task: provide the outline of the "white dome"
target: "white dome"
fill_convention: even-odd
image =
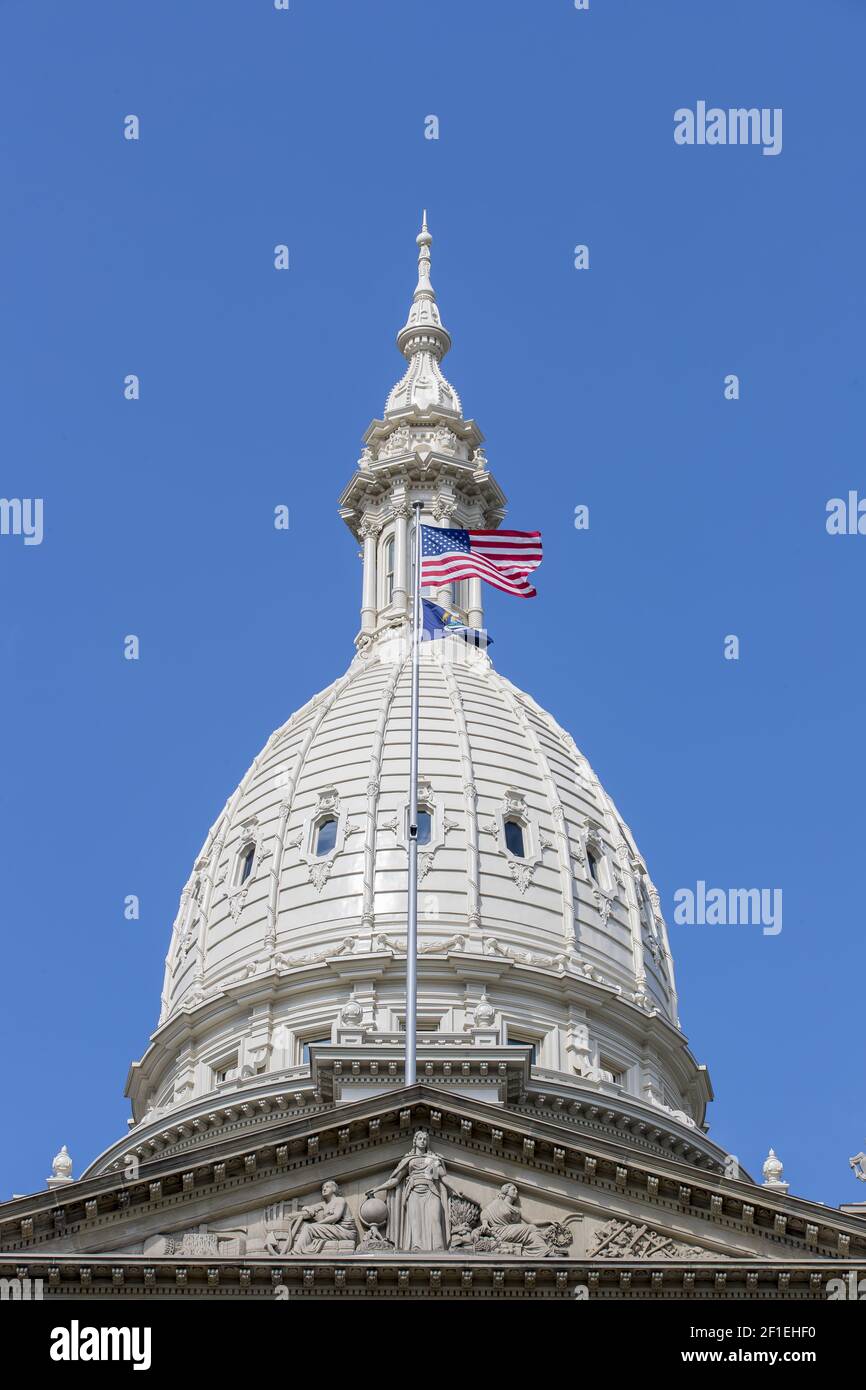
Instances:
[[[420,848],[419,1033],[442,1043],[476,1028],[474,1008],[499,1041],[533,1045],[536,1064],[554,1076],[587,1081],[668,1111],[686,1125],[701,1124],[709,1088],[677,1029],[673,970],[658,898],[628,829],[573,740],[543,709],[494,670],[487,656],[452,638],[421,649],[420,802],[430,815],[429,841]],[[405,1008],[406,891],[410,668],[401,634],[368,647],[339,680],[308,703],[272,735],[213,827],[184,890],[167,960],[160,1027],[144,1060],[132,1069],[135,1118],[157,1118],[224,1086],[265,1074],[290,1075],[304,1064],[308,1042],[339,1042],[346,1028],[382,1042],[400,1034]],[[336,822],[332,849],[317,855],[317,830],[324,820]],[[521,826],[523,856],[511,854],[504,829],[508,819]]]
[[[663,923],[651,911],[654,891],[630,834],[570,735],[531,699],[494,670],[487,656],[450,641],[425,644],[422,653],[420,744],[421,801],[432,811],[431,841],[421,849],[421,948],[433,951],[442,939],[461,938],[463,950],[524,961],[538,967],[574,969],[676,1022],[672,972]],[[165,977],[163,1018],[221,988],[226,982],[268,968],[272,958],[284,970],[321,951],[368,952],[380,941],[405,949],[407,788],[408,784],[410,665],[399,637],[354,660],[347,673],[274,732],[210,833],[184,894]],[[337,821],[334,849],[320,857],[315,852],[316,830],[323,817]],[[524,857],[509,855],[502,823],[510,817],[524,829]],[[241,884],[243,857],[252,852],[253,870]],[[638,938],[643,947],[645,981],[636,965]],[[586,853],[595,856],[595,877]]]

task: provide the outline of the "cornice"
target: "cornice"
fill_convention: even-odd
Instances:
[[[540,1260],[475,1256],[471,1263],[454,1254],[439,1258],[415,1254],[347,1255],[340,1258],[290,1257],[278,1261],[262,1259],[117,1256],[29,1254],[18,1259],[0,1256],[0,1278],[43,1280],[49,1297],[135,1299],[152,1296],[182,1299],[250,1297],[269,1300],[307,1298],[401,1298],[430,1300],[442,1295],[450,1299],[495,1298],[544,1299],[635,1300],[747,1299],[751,1301],[825,1301],[827,1279],[840,1276],[837,1268],[810,1260],[776,1260],[756,1266],[753,1261],[669,1260],[662,1262],[619,1260],[606,1263],[571,1260]],[[845,1265],[859,1279],[866,1270],[866,1260]]]

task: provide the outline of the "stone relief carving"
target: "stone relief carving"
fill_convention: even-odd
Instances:
[[[466,945],[466,937],[460,934],[454,934],[448,937],[428,939],[421,942],[418,947],[418,954],[424,954],[442,952],[450,950],[463,951]],[[407,939],[391,937],[379,932],[373,939],[373,950],[390,951],[396,954],[405,954],[407,946]]]
[[[465,1198],[451,1199],[452,1236],[451,1249],[471,1248],[476,1254],[493,1252],[532,1257],[562,1256],[570,1247],[573,1239],[568,1225],[579,1217],[566,1218],[565,1222],[554,1221],[530,1222],[523,1217],[518,1189],[512,1182],[502,1185],[496,1198],[483,1208]]]
[[[602,1226],[595,1234],[594,1240],[587,1253],[590,1257],[609,1259],[647,1259],[670,1258],[708,1259],[729,1258],[723,1255],[677,1241],[644,1224],[614,1219]]]
[[[379,446],[378,457],[383,458],[410,450],[412,442],[412,433],[409,425],[401,425]]]
[[[593,898],[601,919],[602,925],[606,926],[611,913],[613,902],[611,897],[601,892],[598,888],[593,888]]]
[[[358,1243],[358,1232],[347,1201],[341,1194],[338,1184],[333,1181],[326,1181],[322,1187],[322,1202],[303,1208],[293,1219],[290,1230],[292,1254],[351,1253]]]
[[[363,1007],[355,995],[353,986],[352,991],[340,1010],[339,1021],[344,1027],[359,1027],[363,1020]]]
[[[246,1230],[242,1227],[225,1230],[213,1230],[203,1224],[191,1230],[170,1233],[145,1242],[144,1254],[163,1254],[167,1256],[240,1256],[246,1252]]]
[[[397,1248],[407,1251],[428,1251],[447,1250],[450,1238],[450,1214],[449,1193],[453,1190],[445,1177],[445,1164],[441,1157],[430,1149],[428,1132],[419,1129],[414,1136],[411,1149],[399,1162],[390,1177],[380,1189],[371,1190],[366,1194],[371,1200],[381,1193],[387,1194],[389,1236]]]
[[[333,860],[329,859],[318,863],[311,863],[309,867],[309,876],[311,881],[317,892],[321,893],[333,869]]]
[[[525,894],[532,880],[533,873],[536,866],[531,864],[527,864],[512,858],[507,860],[509,869],[521,895]]]
[[[560,1254],[569,1249],[573,1240],[568,1224],[579,1217],[531,1222],[523,1217],[517,1185],[504,1183],[495,1198],[484,1206],[455,1188],[447,1177],[444,1159],[431,1149],[427,1130],[416,1131],[409,1151],[398,1163],[390,1176],[381,1186],[369,1190],[358,1214],[367,1229],[360,1249],[393,1249],[407,1252],[459,1250],[466,1253],[497,1252],[535,1257]]]
[[[357,935],[351,935],[344,938],[337,947],[332,944],[315,950],[289,955],[280,952],[274,953],[273,962],[278,969],[290,969],[300,965],[315,964],[333,957],[350,954],[354,951],[359,939]]]
[[[568,968],[574,962],[568,952],[560,952],[553,956],[529,951],[500,942],[497,938],[489,937],[484,940],[483,950],[486,955],[499,956],[520,963],[560,971]]]

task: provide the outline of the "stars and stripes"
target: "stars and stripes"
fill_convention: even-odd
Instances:
[[[540,565],[542,558],[541,533],[509,530],[470,530],[421,526],[421,587],[440,587],[463,578],[478,577],[507,593],[529,598],[538,593],[525,577]]]

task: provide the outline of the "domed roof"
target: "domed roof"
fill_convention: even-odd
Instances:
[[[430,816],[429,841],[421,848],[420,950],[460,939],[461,949],[552,969],[575,970],[676,1023],[673,977],[663,923],[652,907],[655,892],[629,831],[570,735],[530,698],[494,669],[487,655],[452,640],[425,644],[422,650],[420,744],[421,801]],[[166,969],[163,1017],[255,972],[289,967],[324,953],[360,954],[385,941],[405,949],[406,837],[411,669],[401,639],[395,638],[354,661],[346,673],[274,732],[210,832],[184,896]],[[325,851],[317,854],[317,834],[324,820],[336,823]],[[523,832],[521,857],[510,852],[508,822]],[[636,969],[636,932],[641,938],[645,968]]]

